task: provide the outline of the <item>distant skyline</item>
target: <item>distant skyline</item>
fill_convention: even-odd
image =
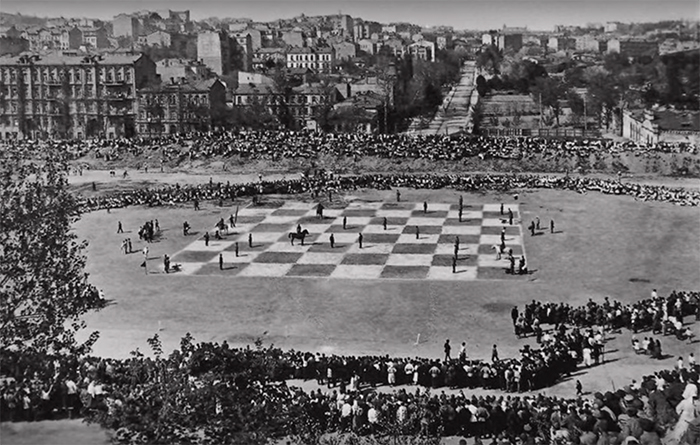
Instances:
[[[652,22],[677,19],[700,20],[700,3],[696,0],[651,1],[647,0],[487,0],[353,0],[349,1],[327,0],[228,0],[205,0],[187,1],[145,0],[141,1],[129,0],[2,0],[0,11],[45,17],[84,17],[108,20],[120,13],[128,13],[144,10],[181,10],[190,9],[192,20],[200,20],[211,17],[249,18],[255,21],[268,21],[291,18],[303,14],[311,16],[342,13],[384,23],[393,22],[409,22],[424,26],[446,25],[459,29],[494,29],[506,26],[521,27],[525,26],[533,30],[552,30],[555,25],[584,25],[588,23],[604,23],[608,21],[633,22]]]

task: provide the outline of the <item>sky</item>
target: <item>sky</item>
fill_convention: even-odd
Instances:
[[[0,7],[2,12],[55,17],[83,17],[109,19],[118,14],[147,9],[190,10],[192,19],[198,20],[210,17],[245,17],[258,21],[269,21],[281,18],[290,18],[303,13],[307,15],[321,15],[342,13],[384,23],[401,21],[414,23],[422,26],[445,25],[460,29],[486,30],[510,26],[527,27],[532,30],[552,30],[556,24],[581,25],[610,21],[633,22],[652,22],[670,19],[700,20],[700,2],[696,0],[474,0],[230,0],[62,0],[1,0]]]

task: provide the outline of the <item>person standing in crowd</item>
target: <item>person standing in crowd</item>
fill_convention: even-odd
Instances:
[[[457,265],[457,257],[458,256],[454,255],[452,257],[452,273],[455,274],[457,273],[456,269]]]
[[[513,213],[511,209],[509,207],[508,211],[509,225],[513,225]]]
[[[423,213],[426,214],[427,214],[428,209],[428,205],[426,201],[424,201],[423,206]]]
[[[499,360],[499,356],[497,346],[495,343],[492,348],[492,352],[491,359],[492,363],[497,363]]]
[[[363,236],[361,232],[360,231],[358,238],[358,242],[360,250],[361,249],[363,248]]]
[[[387,231],[387,217],[383,217],[383,230]]]
[[[347,216],[344,216],[342,221],[343,229],[344,230],[346,230],[347,226]]]
[[[234,244],[235,253],[235,257],[239,257],[239,243],[236,241]]]
[[[208,232],[209,231],[207,231],[204,236],[205,246],[209,247],[210,236]]]
[[[335,240],[334,235],[335,234],[331,233],[329,239],[330,243],[330,247],[333,248],[334,248],[335,244]]]
[[[555,229],[555,224],[553,219],[551,219],[550,222],[550,234],[553,234]]]
[[[117,234],[119,234],[124,233],[122,225],[122,222],[120,221],[118,221],[118,225]]]
[[[451,359],[451,349],[450,340],[448,339],[447,338],[444,344],[444,362],[449,362]]]
[[[249,248],[253,248],[253,238],[252,233],[249,233],[248,238],[248,240]]]
[[[467,346],[466,342],[462,342],[459,352],[459,361],[461,362],[465,362],[467,358]]]
[[[224,270],[224,263],[223,254],[221,253],[219,253],[219,259],[218,257],[219,264],[219,268],[220,270]]]
[[[415,226],[415,235],[417,240],[420,239],[420,230],[419,226]]]
[[[396,192],[396,202],[400,202],[401,198],[401,195],[400,190],[397,189]]]

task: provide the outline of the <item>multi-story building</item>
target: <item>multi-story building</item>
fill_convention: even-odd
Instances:
[[[261,106],[265,108],[270,115],[275,116],[278,114],[278,109],[286,102],[285,95],[276,88],[275,85],[267,83],[260,84],[250,83],[240,83],[238,87],[232,91],[232,106],[238,107]]]
[[[378,34],[382,32],[382,25],[377,22],[364,21],[361,19],[355,19],[353,30],[353,37],[356,42],[362,39],[367,39],[371,38],[372,34]]]
[[[0,39],[0,56],[5,55],[18,55],[23,52],[29,50],[29,42],[21,37],[10,37],[2,36]]]
[[[305,84],[292,89],[287,102],[291,116],[295,120],[298,127],[313,130],[319,130],[318,126],[319,114],[324,107],[330,111],[330,107],[336,102],[338,91],[334,88],[326,88],[320,85]]]
[[[572,38],[560,36],[553,36],[548,39],[547,47],[554,51],[570,51],[576,49],[576,39]]]
[[[138,19],[130,15],[122,14],[115,17],[112,22],[112,33],[113,37],[127,37],[136,40],[140,33],[140,23]]]
[[[651,144],[663,142],[674,143],[687,143],[700,147],[700,112],[696,111],[652,110],[624,110],[622,117],[622,136],[635,142],[643,144]]]
[[[338,31],[345,37],[352,38],[354,30],[353,27],[354,23],[353,19],[350,15],[344,14],[339,14],[330,17],[330,22],[332,23],[333,29]]]
[[[274,48],[261,48],[254,52],[252,62],[252,68],[256,70],[263,70],[279,65],[285,66],[287,59],[286,51],[285,48],[278,47]]]
[[[368,54],[372,55],[376,54],[377,50],[377,42],[374,41],[369,39],[362,39],[358,41],[358,45],[360,50]]]
[[[411,44],[408,47],[408,52],[414,59],[427,61],[434,62],[436,57],[435,50],[435,43],[426,40],[422,40]]]
[[[523,44],[523,34],[519,33],[499,33],[497,41],[497,45],[500,50],[504,50],[508,49],[512,50],[516,52],[522,48]]]
[[[156,71],[162,82],[170,84],[174,82],[179,83],[185,81],[190,84],[194,84],[212,77],[211,70],[199,60],[179,59],[164,59],[156,63]]]
[[[353,58],[356,56],[356,48],[355,44],[347,41],[344,41],[332,44],[335,53],[336,60],[345,60]]]
[[[248,28],[232,33],[233,37],[241,44],[241,41],[245,42],[247,40],[247,36],[250,36],[250,40],[252,51],[254,52],[261,48],[262,48],[262,32],[256,29]]]
[[[110,47],[107,32],[104,27],[100,27],[96,28],[79,28],[82,33],[82,44],[87,47],[101,49]]]
[[[638,39],[612,39],[607,42],[607,53],[619,53],[628,57],[638,57],[646,55],[650,56],[654,56],[658,54],[659,48],[658,42]]]
[[[584,35],[575,37],[576,44],[575,45],[577,51],[592,52],[600,52],[600,42],[596,38],[596,37],[590,34],[586,34]]]
[[[142,37],[144,38],[139,38],[139,43],[149,46],[155,46],[165,48],[171,47],[171,33],[161,30],[156,30]]]
[[[328,73],[332,72],[335,62],[335,56],[333,48],[320,48],[316,49],[303,47],[298,47],[288,50],[287,55],[287,68],[307,68],[320,73]]]
[[[396,38],[392,38],[386,40],[381,43],[382,48],[388,48],[389,52],[396,57],[403,57],[406,52],[406,47],[401,39]]]
[[[227,34],[223,32],[204,32],[198,34],[197,45],[197,58],[203,61],[203,63],[219,76],[227,74],[231,71],[231,43]]]
[[[138,91],[138,113],[136,123],[139,136],[152,137],[157,137],[168,134],[178,134],[196,131],[209,131],[212,126],[212,110],[224,109],[226,100],[226,87],[219,79],[209,79],[195,83],[175,82],[144,88]]]
[[[60,52],[44,55],[0,57],[0,83],[5,97],[0,114],[0,136],[7,138],[78,138],[99,136],[108,138],[133,136],[135,132],[136,96],[137,90],[157,82],[155,63],[144,54],[66,55]]]

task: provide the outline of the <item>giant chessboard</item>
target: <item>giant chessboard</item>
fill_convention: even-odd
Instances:
[[[518,279],[524,276],[506,274],[510,262],[504,257],[498,261],[492,246],[500,244],[501,229],[506,229],[505,243],[517,258],[524,254],[518,204],[507,204],[504,216],[500,212],[500,204],[464,205],[461,223],[457,204],[429,203],[427,214],[423,210],[423,203],[401,202],[353,202],[341,209],[325,209],[323,220],[316,216],[316,203],[286,202],[272,208],[251,206],[239,209],[236,226],[218,240],[214,239],[215,228],[211,227],[209,247],[205,245],[201,230],[197,239],[172,257],[172,263],[181,264],[183,275],[222,275],[234,277],[299,277],[365,279],[412,279],[447,280]],[[288,235],[297,230],[297,224],[310,232],[303,246],[297,239],[292,246]],[[460,241],[455,274],[452,269],[455,241],[458,236]],[[508,221],[508,208],[514,212],[513,226]],[[219,267],[219,253],[225,261],[223,271]],[[358,234],[363,234],[363,248],[358,245]],[[334,234],[335,246],[331,248],[329,239]],[[239,257],[235,255],[235,242],[239,246]],[[247,241],[250,233],[253,240],[252,248]],[[387,217],[387,229],[383,227],[383,217]],[[343,217],[347,218],[347,226],[343,228]]]

